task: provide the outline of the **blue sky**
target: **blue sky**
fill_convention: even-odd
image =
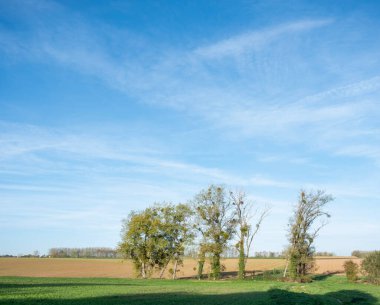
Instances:
[[[45,253],[51,247],[117,246],[122,220],[132,210],[141,209],[157,201],[185,202],[211,183],[222,183],[233,189],[243,188],[258,208],[271,203],[272,210],[255,242],[254,251],[281,251],[286,244],[287,223],[300,189],[324,189],[336,198],[328,209],[332,215],[329,225],[324,228],[317,243],[317,250],[346,255],[355,249],[370,250],[380,245],[380,109],[379,105],[380,91],[380,3],[375,1],[38,1],[0,0],[0,231],[0,254],[30,253],[35,250]]]

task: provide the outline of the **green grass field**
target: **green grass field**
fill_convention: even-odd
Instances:
[[[218,281],[214,282],[206,281],[180,280],[175,281],[167,280],[104,279],[96,278],[77,279],[63,278],[40,278],[0,277],[0,304],[30,304],[73,305],[96,304],[112,305],[131,304],[222,304],[230,305],[235,304],[298,304],[302,305],[315,304],[380,304],[380,287],[367,284],[349,284],[344,277],[332,276],[326,278],[321,277],[313,282],[307,284],[289,283],[259,280],[235,281]]]

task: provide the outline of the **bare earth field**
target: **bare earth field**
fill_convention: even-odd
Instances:
[[[16,276],[39,277],[93,277],[116,278],[132,278],[136,276],[132,263],[128,260],[112,259],[76,259],[22,258],[0,258],[0,276]],[[338,273],[343,271],[343,266],[344,262],[351,259],[360,265],[361,259],[353,257],[318,257],[316,261],[317,268],[315,273]],[[283,259],[248,259],[246,270],[250,273],[253,271],[271,270],[277,268],[284,268],[286,261]],[[195,277],[196,273],[196,269],[197,261],[189,258],[184,260],[184,266],[180,267],[177,277],[181,278]],[[221,261],[225,268],[225,273],[233,273],[237,271],[238,259],[225,259]],[[206,266],[205,274],[209,271]]]

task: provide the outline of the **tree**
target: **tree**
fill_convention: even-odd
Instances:
[[[152,274],[154,269],[160,270],[160,278],[162,277],[170,261],[174,262],[173,278],[175,280],[178,264],[181,264],[184,251],[184,244],[192,239],[191,227],[188,220],[191,213],[190,209],[187,205],[181,204],[177,205],[167,204],[157,204],[152,207],[150,207],[139,213],[132,212],[124,222],[122,233],[122,242],[119,246],[119,250],[123,253],[125,257],[131,258],[134,263],[135,267],[143,278],[147,278]]]
[[[185,248],[185,244],[191,242],[194,236],[189,218],[193,213],[188,205],[184,204],[172,205],[171,204],[160,207],[160,216],[162,223],[162,236],[166,242],[166,255],[163,261],[163,267],[160,276],[161,278],[170,261],[173,261],[172,278],[176,280],[177,266],[183,263],[183,259]]]
[[[211,256],[211,279],[220,279],[221,267],[220,261],[221,255],[228,242],[232,237],[236,226],[235,215],[230,201],[226,194],[225,190],[223,186],[210,185],[207,190],[203,190],[197,195],[196,195],[193,203],[195,208],[196,218],[195,226],[201,234],[200,248],[198,267],[198,273],[202,274],[203,267],[205,259],[205,253],[208,252]]]
[[[327,224],[325,219],[331,217],[328,213],[324,211],[326,204],[333,200],[332,195],[327,195],[324,191],[318,190],[319,191],[306,193],[301,190],[298,204],[294,210],[294,214],[289,223],[290,230],[289,237],[290,245],[288,255],[288,263],[291,265],[289,269],[291,278],[302,280],[309,271],[313,268],[314,264],[313,255],[315,251],[313,244],[321,228]],[[318,218],[322,221],[317,225],[315,224]]]
[[[159,235],[159,228],[160,220],[157,216],[157,213],[152,208],[148,208],[141,212],[131,212],[127,219],[123,220],[122,237],[122,241],[119,245],[119,251],[127,258],[131,258],[134,264],[136,270],[138,270],[142,278],[148,278],[152,273],[157,260],[160,245],[157,240]]]
[[[244,279],[245,275],[245,268],[247,260],[252,243],[253,239],[259,230],[262,222],[269,212],[269,207],[265,207],[265,209],[260,213],[258,218],[254,226],[249,223],[258,211],[252,214],[252,210],[253,206],[252,202],[246,200],[246,196],[245,192],[241,191],[237,191],[234,193],[230,190],[230,196],[235,209],[236,221],[238,226],[237,233],[239,240],[237,246],[239,252],[238,273],[238,279]]]

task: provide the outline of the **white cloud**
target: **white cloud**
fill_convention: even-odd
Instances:
[[[333,100],[345,98],[349,98],[362,95],[376,91],[380,90],[380,76],[376,76],[371,78],[352,83],[347,85],[341,86],[306,97],[302,99],[299,103],[305,104],[306,103],[310,103],[323,102],[328,103],[331,99]]]
[[[254,31],[232,37],[207,46],[201,47],[194,51],[195,54],[205,58],[216,59],[227,56],[239,56],[247,52],[254,51],[263,47],[282,36],[284,36],[293,33],[297,33],[310,30],[331,24],[333,21],[329,19],[322,20],[306,20],[285,24],[271,28],[262,30]]]
[[[115,143],[112,138],[99,134],[95,137],[90,135],[74,133],[72,131],[47,129],[31,125],[14,124],[1,123],[3,131],[0,135],[0,141],[4,147],[1,157],[9,163],[0,167],[0,171],[12,170],[17,172],[17,167],[23,174],[28,169],[40,171],[44,166],[44,162],[48,162],[47,168],[52,167],[53,172],[59,170],[61,166],[65,167],[65,161],[79,161],[79,170],[87,170],[84,162],[91,161],[89,166],[93,167],[94,162],[101,162],[105,160],[112,160],[120,162],[115,166],[116,170],[123,168],[128,171],[131,167],[135,170],[148,168],[150,174],[158,173],[170,177],[175,177],[192,181],[196,180],[200,181],[224,183],[238,185],[250,185],[284,187],[289,187],[291,184],[262,177],[244,177],[233,175],[221,169],[157,157],[163,153],[159,150],[155,155],[154,150],[146,150],[145,146],[132,147],[128,144],[120,145],[119,140]],[[24,167],[23,160],[27,163],[35,163],[35,167]],[[95,167],[103,167],[102,162]],[[128,143],[128,139],[124,139],[124,143]],[[12,184],[9,188],[16,188]],[[15,162],[20,165],[15,167]],[[50,161],[54,159],[54,165]],[[70,163],[70,167],[76,166]],[[114,167],[108,169],[114,171]],[[28,186],[20,186],[21,189]],[[94,168],[90,168],[92,173]]]
[[[162,57],[150,58],[144,65],[139,59],[133,63],[125,58],[118,62],[112,57],[104,46],[104,37],[94,32],[89,25],[75,19],[72,24],[66,24],[62,27],[38,29],[39,35],[32,36],[32,40],[18,39],[6,44],[15,45],[18,40],[23,48],[43,59],[49,58],[55,62],[101,79],[112,87],[132,95],[143,102],[176,109],[205,120],[231,137],[270,137],[282,141],[306,141],[310,140],[323,142],[327,135],[332,135],[331,130],[340,130],[352,133],[351,121],[357,121],[369,114],[377,111],[377,101],[362,101],[354,102],[346,99],[377,91],[380,87],[380,80],[379,76],[334,88],[292,102],[289,96],[283,97],[287,102],[275,101],[269,103],[259,102],[257,97],[242,89],[240,84],[225,86],[213,82],[214,75],[203,62],[202,57],[217,57],[229,55],[238,55],[243,52],[253,50],[291,33],[296,34],[332,24],[331,19],[303,20],[243,34],[200,48],[193,52],[175,52]],[[16,145],[7,148],[8,153],[22,149]],[[65,145],[63,141],[56,143],[45,142],[45,145]],[[29,149],[44,149],[30,143]],[[175,168],[179,165],[167,163],[167,167]],[[358,128],[366,130],[364,124],[359,124]],[[200,172],[200,169],[194,168],[191,170]],[[221,175],[214,171],[213,176]],[[193,79],[189,83],[189,75]]]

